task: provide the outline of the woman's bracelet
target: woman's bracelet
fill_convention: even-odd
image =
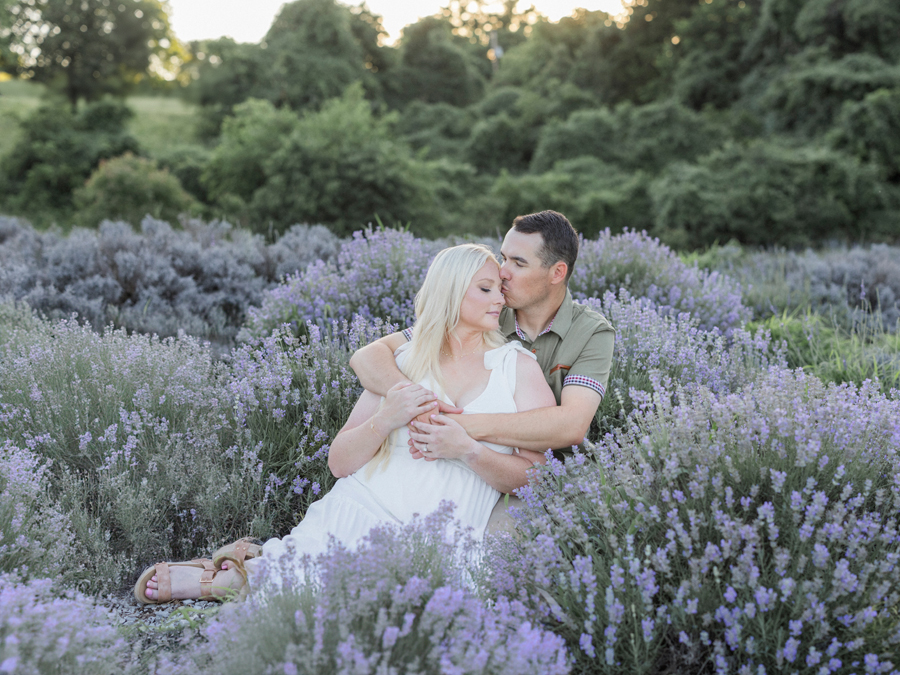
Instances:
[[[375,420],[375,415],[373,415],[370,419],[370,428],[373,433],[377,436],[383,440],[385,437],[381,436],[375,428],[374,424]]]

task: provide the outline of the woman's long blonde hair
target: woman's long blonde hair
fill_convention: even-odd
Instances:
[[[408,353],[400,369],[407,378],[414,383],[430,378],[430,387],[440,398],[444,391],[444,381],[440,367],[441,350],[453,340],[460,341],[456,331],[460,318],[462,302],[476,273],[490,260],[500,268],[495,255],[488,247],[478,244],[464,244],[442,250],[431,263],[423,283],[415,298],[416,320]],[[370,462],[369,475],[375,467],[389,459],[394,430],[388,437]],[[485,343],[490,348],[500,347],[506,342],[499,330],[483,332]]]

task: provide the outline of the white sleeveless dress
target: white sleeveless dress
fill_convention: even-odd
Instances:
[[[464,528],[470,528],[475,541],[482,539],[491,512],[501,494],[460,460],[439,459],[431,462],[411,458],[408,445],[409,431],[404,427],[393,433],[390,460],[370,472],[367,465],[348,477],[339,479],[327,495],[310,506],[303,520],[284,539],[271,539],[264,544],[261,564],[248,560],[251,585],[255,586],[254,577],[260,567],[265,569],[265,585],[281,585],[282,573],[292,556],[297,559],[296,572],[300,574],[301,558],[307,554],[314,558],[326,550],[331,537],[352,550],[374,526],[386,524],[406,524],[416,515],[423,516],[434,512],[444,500],[454,503],[453,519]],[[522,353],[535,357],[515,341],[484,353],[484,366],[491,373],[485,390],[464,408],[464,414],[481,413],[511,413],[517,411],[514,400],[517,354]],[[407,342],[394,355],[401,366],[411,344]],[[513,453],[512,447],[484,443],[493,451],[505,454]]]

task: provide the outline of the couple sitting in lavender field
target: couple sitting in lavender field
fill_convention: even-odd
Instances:
[[[302,557],[324,553],[331,537],[351,549],[375,526],[390,523],[402,524],[433,511],[445,500],[455,504],[454,519],[479,540],[488,532],[509,527],[502,496],[526,484],[528,470],[545,460],[546,449],[571,447],[583,441],[602,398],[608,378],[614,342],[613,328],[601,315],[574,303],[566,286],[578,252],[578,235],[565,217],[551,210],[516,218],[501,247],[502,266],[486,246],[467,244],[446,249],[437,254],[415,299],[415,327],[377,340],[355,353],[350,363],[365,389],[329,450],[329,467],[340,479],[325,497],[310,507],[305,517],[284,539],[273,539],[260,546],[242,540],[218,550],[210,560],[158,564],[145,570],[134,587],[137,600],[148,603],[242,593],[259,584],[278,586],[280,567],[294,555],[299,568]]]

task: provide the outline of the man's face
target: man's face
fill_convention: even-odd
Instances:
[[[501,247],[502,264],[500,274],[502,282],[502,290],[508,306],[514,309],[524,309],[544,299],[550,292],[551,268],[543,267],[538,255],[543,245],[543,239],[540,233],[525,234],[512,229],[507,234]]]

